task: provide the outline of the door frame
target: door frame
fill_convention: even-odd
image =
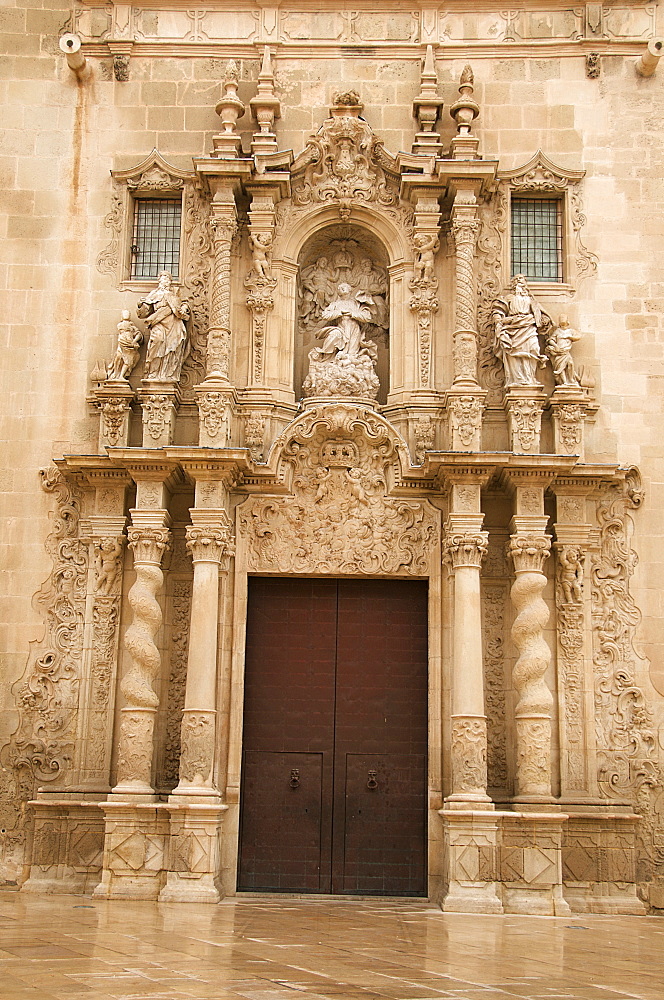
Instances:
[[[284,574],[265,571],[250,564],[247,540],[238,532],[235,565],[224,608],[220,608],[220,676],[218,709],[220,741],[218,778],[228,807],[221,830],[221,879],[224,896],[236,895],[238,860],[246,627],[249,576],[309,577],[324,576],[315,566],[301,572]],[[336,579],[414,579],[428,581],[428,757],[427,780],[428,810],[427,876],[429,900],[437,900],[442,892],[443,880],[442,824],[439,812],[443,805],[442,794],[447,767],[442,754],[443,739],[447,736],[442,722],[450,717],[450,684],[449,669],[443,675],[443,664],[450,663],[449,637],[443,627],[444,620],[449,620],[452,581],[448,577],[443,591],[443,573],[439,545],[432,545],[428,562],[428,574],[399,573],[395,574],[328,574]],[[441,511],[422,499],[421,503],[434,512],[440,526]]]

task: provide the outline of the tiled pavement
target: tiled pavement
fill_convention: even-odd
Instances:
[[[362,901],[252,897],[225,901],[217,906],[93,900],[75,896],[32,896],[0,890],[0,997],[4,1000],[88,1000],[115,998],[122,1000],[262,1000],[428,1000],[432,998],[468,1000],[664,1000],[664,920],[656,917],[589,916],[566,918],[452,915],[422,901]]]

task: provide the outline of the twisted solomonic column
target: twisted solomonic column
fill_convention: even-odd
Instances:
[[[207,350],[206,378],[215,377],[228,381],[230,372],[230,348],[231,332],[230,327],[231,283],[231,250],[232,240],[237,230],[237,220],[234,206],[227,210],[226,214],[213,217],[211,221],[214,243],[214,271],[213,275]]]
[[[209,796],[218,794],[214,784],[213,775],[216,741],[217,648],[220,569],[226,573],[234,550],[229,519],[223,510],[211,519],[211,512],[193,509],[191,513],[194,524],[187,528],[187,547],[192,555],[194,570],[192,597],[190,635],[184,708],[181,732],[181,751],[178,787],[173,791],[173,796]]]
[[[151,783],[154,723],[159,700],[152,683],[160,672],[161,658],[154,639],[162,621],[162,614],[157,595],[163,584],[163,575],[160,565],[162,556],[169,543],[169,533],[165,527],[132,527],[128,532],[129,547],[133,550],[136,579],[128,594],[128,601],[133,614],[133,619],[124,636],[124,644],[131,658],[130,667],[120,684],[126,703],[122,710],[118,749],[117,782],[113,794],[135,793],[152,794],[154,790]]]
[[[453,354],[455,375],[454,382],[468,382],[477,383],[477,352],[476,290],[474,268],[474,257],[479,225],[478,219],[459,213],[463,210],[458,210],[452,222],[452,232],[455,243],[455,325]]]
[[[516,773],[516,792],[519,797],[549,798],[551,794],[551,714],[553,697],[544,679],[551,659],[551,653],[542,633],[549,619],[549,610],[541,595],[546,584],[543,566],[549,555],[551,543],[546,534],[526,534],[517,532],[511,536],[510,553],[513,560],[516,577],[511,589],[511,598],[516,614],[511,633],[519,654],[513,669],[513,682],[518,699],[515,709],[517,750]]]
[[[444,560],[454,574],[454,639],[453,648],[451,757],[452,765],[452,793],[446,801],[449,805],[454,803],[485,807],[490,801],[487,792],[487,725],[484,707],[481,606],[480,593],[480,570],[482,559],[488,548],[488,532],[479,530],[483,514],[456,517],[451,514],[446,527],[444,546]],[[470,521],[477,522],[474,530]]]

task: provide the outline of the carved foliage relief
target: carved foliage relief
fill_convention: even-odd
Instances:
[[[629,583],[638,559],[630,544],[631,522],[625,510],[625,500],[619,490],[609,489],[598,503],[598,519],[600,530],[600,546],[592,561],[591,576],[595,685],[595,708],[600,792],[607,797],[631,800],[641,817],[638,835],[639,846],[638,881],[645,881],[664,874],[664,807],[662,788],[662,770],[658,754],[654,721],[646,696],[637,679],[637,657],[633,645],[636,628],[640,620],[640,613],[630,592]]]
[[[282,469],[291,476],[292,496],[252,498],[240,508],[239,531],[246,541],[250,569],[264,571],[334,573],[379,573],[427,576],[431,557],[438,543],[438,514],[425,504],[386,497],[397,456],[393,435],[387,424],[372,411],[341,404],[307,412],[281,441]]]
[[[44,637],[31,655],[26,673],[14,690],[19,718],[16,732],[0,754],[0,822],[7,831],[7,854],[22,843],[22,825],[25,801],[32,797],[35,784],[57,780],[71,764],[73,757],[83,641],[85,598],[88,569],[88,547],[78,536],[81,497],[77,488],[54,468],[41,471],[42,489],[55,496],[56,508],[52,515],[52,528],[45,545],[54,565],[51,574],[36,596],[34,604],[45,620],[46,628]]]

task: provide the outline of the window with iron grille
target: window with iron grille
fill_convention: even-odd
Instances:
[[[134,202],[134,213],[131,252],[131,278],[136,279],[156,278],[161,271],[169,271],[173,278],[179,277],[179,270],[182,198],[137,198]]]
[[[563,282],[563,246],[562,205],[560,199],[548,198],[513,198],[511,204],[511,275],[522,274],[533,280]]]

